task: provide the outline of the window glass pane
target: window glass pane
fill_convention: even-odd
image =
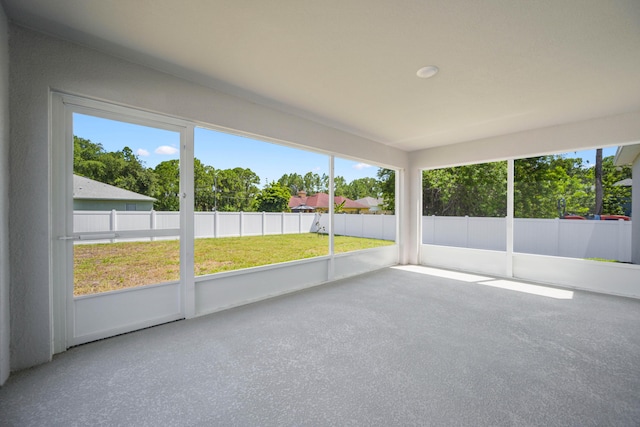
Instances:
[[[631,198],[631,166],[614,164],[615,146],[598,150],[589,150],[515,160],[514,229],[514,251],[533,254],[629,262],[631,255],[631,226],[630,222]]]
[[[502,161],[423,171],[423,192],[422,196],[423,212],[423,243],[429,244],[506,251],[507,173],[507,161]]]
[[[194,214],[195,236],[195,256],[194,275],[201,276],[220,272],[320,256],[328,254],[328,239],[319,228],[318,213],[322,210],[315,201],[319,192],[325,191],[328,183],[328,156],[202,128],[196,128],[194,148],[194,177],[195,197]]]
[[[392,209],[395,196],[395,172],[361,162],[348,160],[336,157],[334,164],[334,184],[335,198],[333,202],[335,214],[334,221],[334,242],[335,253],[339,253],[395,244],[396,236],[396,218]]]
[[[179,222],[177,187],[166,194],[158,166],[168,162],[178,168],[180,134],[176,132],[80,114],[74,114],[73,223],[74,233],[84,233],[74,246],[74,295],[82,295],[179,280],[180,261]],[[169,235],[162,233],[163,228],[176,230]],[[173,212],[157,212],[153,209],[176,210]],[[154,230],[163,235],[154,236]]]

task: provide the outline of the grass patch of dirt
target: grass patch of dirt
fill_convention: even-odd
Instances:
[[[74,295],[83,295],[115,290],[138,286],[179,280],[179,253],[180,249],[178,240],[167,240],[150,242],[130,242],[82,245],[74,245]],[[198,276],[320,256],[328,254],[328,236],[309,233],[307,234],[294,234],[201,239],[196,239],[194,245],[194,274]],[[395,244],[390,241],[343,236],[335,236],[335,253],[341,253]]]

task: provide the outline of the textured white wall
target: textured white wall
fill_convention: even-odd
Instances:
[[[49,94],[50,89],[108,101],[145,110],[194,120],[319,150],[393,167],[405,168],[408,161],[407,153],[303,119],[220,93],[187,81],[92,50],[12,25],[10,29],[11,91],[11,158],[10,219],[12,223],[10,232],[11,250],[11,368],[20,369],[48,361],[51,355],[50,260],[50,233],[49,220],[50,194]]]
[[[9,286],[10,269],[9,252],[9,117],[9,62],[8,39],[8,23],[4,11],[0,4],[0,386],[5,381],[9,374],[10,368],[10,328],[9,299],[10,295]]]

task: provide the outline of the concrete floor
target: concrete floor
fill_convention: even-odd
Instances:
[[[80,425],[173,426],[221,425],[228,426],[389,426],[427,425],[458,426],[534,425],[539,426],[640,426],[640,301],[583,292],[555,291],[552,295],[561,299],[510,290],[515,284],[424,268],[406,270],[391,268],[309,290],[187,321],[181,321],[77,347],[55,357],[51,363],[14,374],[0,390],[0,426],[69,426]],[[543,287],[529,286],[525,291],[546,291]]]

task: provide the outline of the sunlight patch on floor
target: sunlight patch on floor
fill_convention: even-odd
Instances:
[[[493,280],[481,282],[477,282],[477,284],[526,293],[558,299],[572,299],[574,293],[573,291],[549,287],[540,285],[536,285],[501,279]]]
[[[477,275],[434,268],[415,265],[404,265],[400,266],[395,266],[390,268],[406,271],[429,275],[471,283],[481,281],[494,280],[490,277]]]
[[[404,265],[391,267],[391,268],[399,270],[422,274],[471,283],[530,294],[558,299],[573,299],[574,292],[569,290],[520,282],[512,280],[500,279],[472,274],[415,265]]]

